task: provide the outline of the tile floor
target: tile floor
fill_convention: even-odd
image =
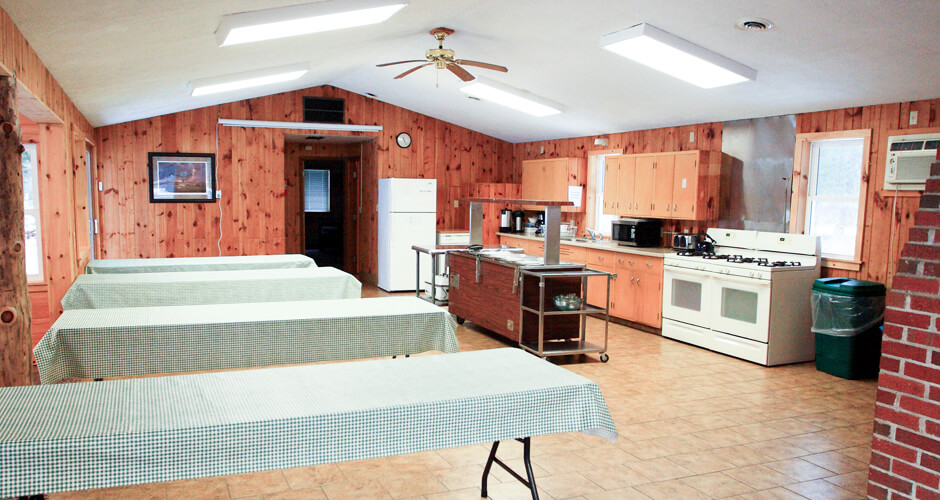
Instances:
[[[864,499],[876,387],[875,380],[847,381],[816,371],[813,363],[767,368],[621,326],[611,325],[608,364],[599,363],[596,357],[556,361],[567,369],[594,380],[601,388],[621,435],[616,444],[578,433],[533,438],[533,464],[541,499],[611,500],[616,499]],[[52,495],[50,499],[247,499],[256,500],[317,499],[384,499],[471,500],[480,498],[479,481],[489,446],[482,445],[377,459],[233,476]],[[527,490],[500,469],[490,478],[490,499],[530,499]],[[457,329],[462,350],[487,349],[506,345],[468,323]],[[521,448],[508,443],[499,450],[521,468]],[[591,333],[596,333],[602,323],[591,321]],[[363,295],[376,295],[374,288]]]

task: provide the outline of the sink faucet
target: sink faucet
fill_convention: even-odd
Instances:
[[[595,241],[599,241],[603,240],[603,236],[601,233],[590,228],[585,228],[588,233],[589,233],[592,240]]]

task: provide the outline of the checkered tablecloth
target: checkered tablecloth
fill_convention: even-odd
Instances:
[[[83,309],[220,304],[314,300],[349,299],[361,297],[361,283],[352,275],[332,267],[313,267],[309,268],[232,271],[220,271],[125,274],[80,274],[61,300],[63,310]]]
[[[267,269],[316,267],[314,260],[306,256],[298,254],[289,254],[285,255],[263,255],[208,257],[151,258],[145,259],[95,259],[90,261],[85,269],[87,274],[117,273],[121,274],[129,273],[178,272],[203,271],[244,270]]]
[[[442,355],[191,375],[0,389],[0,497],[34,494],[245,473],[387,456],[555,433],[581,431],[613,440],[618,436],[600,390],[594,382],[512,347]]]
[[[241,368],[414,354],[428,351],[457,352],[456,319],[446,311],[416,297],[384,297],[367,299],[111,309],[66,310],[33,349],[41,382],[47,384],[70,378],[100,378]]]

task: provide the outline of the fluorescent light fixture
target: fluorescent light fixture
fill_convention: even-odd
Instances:
[[[485,100],[538,117],[542,117],[561,113],[564,108],[559,104],[518,89],[496,82],[480,78],[476,78],[469,84],[460,88],[460,90],[474,97]]]
[[[410,0],[329,0],[319,2],[233,14],[224,16],[216,33],[216,38],[219,46],[226,46],[361,26],[379,23],[386,20],[408,4]]]
[[[383,130],[383,126],[379,125],[360,125],[329,123],[297,122],[286,122],[274,121],[252,120],[229,119],[219,118],[218,124],[230,127],[265,128],[286,129],[330,131],[361,132],[379,132]]]
[[[757,79],[757,71],[753,69],[648,24],[644,23],[623,30],[602,36],[599,43],[602,48],[703,88],[713,88]]]
[[[297,79],[308,72],[308,65],[300,64],[266,69],[191,81],[189,85],[191,96],[200,96],[280,83]]]

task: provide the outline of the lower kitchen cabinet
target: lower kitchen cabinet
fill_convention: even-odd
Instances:
[[[658,328],[662,325],[662,304],[663,258],[563,244],[560,248],[560,259],[567,262],[582,263],[591,269],[616,274],[617,278],[610,280],[610,316]],[[503,245],[523,248],[526,254],[542,255],[544,251],[544,242],[505,236],[500,236],[500,240]],[[606,296],[606,280],[595,278],[588,278],[588,304],[600,307],[606,306],[602,302]]]

